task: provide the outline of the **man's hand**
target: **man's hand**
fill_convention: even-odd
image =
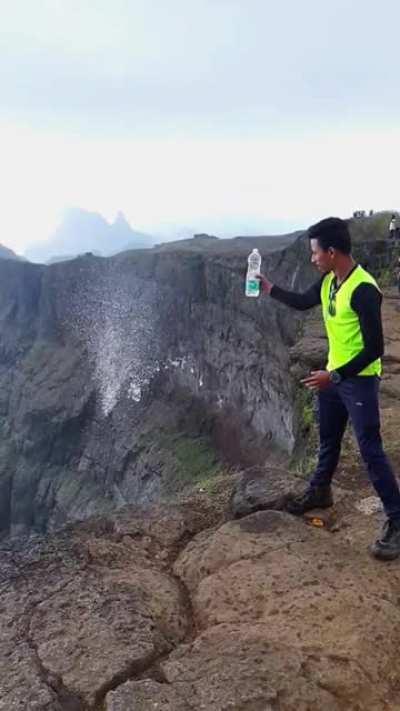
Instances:
[[[267,294],[270,294],[271,291],[273,286],[273,283],[268,280],[267,277],[260,273],[254,276],[260,281],[262,293],[263,292]]]
[[[332,383],[329,372],[325,370],[320,370],[318,371],[312,371],[308,377],[301,380],[305,387],[311,390],[323,390],[330,386]]]

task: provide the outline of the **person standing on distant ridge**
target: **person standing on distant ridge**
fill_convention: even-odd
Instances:
[[[329,354],[326,370],[313,371],[301,382],[309,389],[319,392],[319,457],[316,469],[304,493],[289,500],[286,509],[294,515],[300,515],[314,508],[327,508],[333,505],[331,482],[338,463],[343,435],[349,417],[353,426],[362,457],[367,466],[370,479],[383,504],[387,517],[382,533],[370,548],[376,558],[390,560],[400,556],[400,490],[389,461],[383,449],[381,437],[378,395],[381,370],[381,358],[384,348],[381,314],[382,295],[374,278],[355,262],[351,254],[351,240],[347,223],[339,218],[330,217],[312,226],[308,232],[311,249],[311,261],[323,275],[306,293],[300,294],[282,289],[274,284],[264,275],[258,274],[263,292],[292,308],[305,310],[320,304],[329,342]]]
[[[392,214],[391,220],[389,226],[389,237],[394,240],[396,238],[397,234],[397,224],[396,215]]]

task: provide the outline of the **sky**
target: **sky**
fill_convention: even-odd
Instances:
[[[398,88],[400,3],[396,0],[330,0],[329,4],[316,0],[166,0],[38,0],[0,0],[0,185],[1,195],[0,242],[22,254],[29,245],[48,239],[69,206],[99,212],[111,221],[121,209],[134,228],[173,237],[183,226],[220,235],[279,233],[301,228],[327,215],[349,216],[356,209],[397,209],[400,201],[397,175],[400,164],[400,92]]]

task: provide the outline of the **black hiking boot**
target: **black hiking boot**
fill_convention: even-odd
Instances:
[[[373,556],[382,560],[393,560],[400,556],[400,521],[396,520],[388,519],[385,523],[380,536],[372,545],[370,549]]]
[[[333,501],[331,487],[329,486],[320,486],[310,487],[303,493],[299,495],[290,497],[287,501],[285,506],[285,510],[294,515],[301,516],[306,512],[317,508],[322,509],[328,508],[333,505]]]

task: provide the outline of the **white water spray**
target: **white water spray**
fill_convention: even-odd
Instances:
[[[124,396],[140,402],[144,386],[148,384],[152,376],[159,370],[154,308],[155,298],[154,285],[120,271],[117,263],[110,262],[104,271],[93,268],[93,278],[86,278],[78,289],[72,300],[71,324],[77,336],[85,342],[103,414],[107,416],[114,408],[120,398]]]

